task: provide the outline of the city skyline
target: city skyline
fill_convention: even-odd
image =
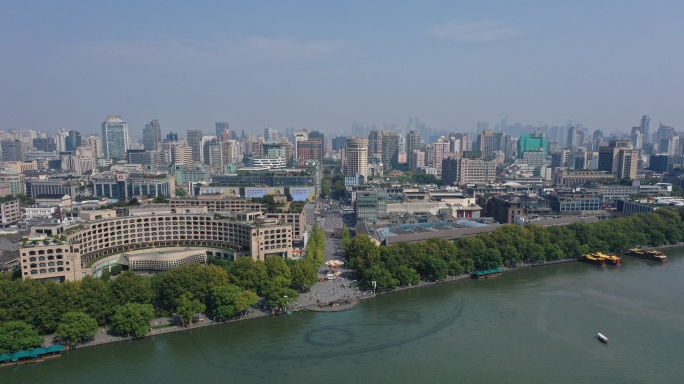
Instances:
[[[2,130],[32,129],[55,133],[59,128],[97,134],[104,115],[120,115],[128,122],[131,136],[140,138],[146,122],[158,118],[164,132],[198,129],[211,134],[216,122],[226,121],[235,131],[262,132],[266,126],[281,131],[290,127],[348,134],[353,121],[368,125],[396,124],[402,129],[411,116],[420,116],[431,129],[471,133],[481,120],[495,126],[501,119],[535,125],[562,125],[570,119],[605,132],[628,132],[645,115],[651,115],[652,127],[659,122],[677,128],[684,122],[680,93],[684,80],[679,69],[684,61],[675,38],[684,32],[678,17],[684,10],[684,3],[664,2],[638,4],[575,2],[568,4],[486,2],[465,4],[447,2],[417,3],[384,3],[306,4],[299,6],[269,2],[254,4],[215,4],[204,8],[168,3],[78,4],[70,7],[47,2],[6,2],[0,5],[0,43],[9,59],[0,63]]]

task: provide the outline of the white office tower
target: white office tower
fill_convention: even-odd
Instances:
[[[64,128],[62,128],[55,134],[54,139],[56,146],[56,151],[58,152],[62,152],[66,151],[66,137],[68,136],[69,132],[69,131]]]
[[[342,162],[343,171],[346,177],[352,177],[357,175],[363,175],[366,179],[368,175],[368,139],[364,138],[348,138],[344,145],[342,153],[343,157]]]
[[[125,158],[128,147],[128,127],[126,122],[122,120],[120,116],[114,115],[110,115],[106,121],[102,125],[103,153],[105,158]]]

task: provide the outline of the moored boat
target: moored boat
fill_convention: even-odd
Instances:
[[[607,344],[608,342],[608,338],[602,334],[600,333],[598,333],[597,336],[598,339],[602,342]]]
[[[594,254],[594,255],[599,258],[603,259],[606,263],[606,264],[613,265],[617,266],[622,265],[621,259],[618,257],[614,255],[607,255],[600,252],[598,252]]]
[[[641,250],[636,248],[634,249],[630,249],[624,252],[625,255],[633,256],[649,260],[660,262],[668,262],[668,257],[661,252],[656,250]]]
[[[592,264],[600,266],[604,266],[606,265],[606,261],[602,258],[598,257],[594,254],[584,254],[580,257],[580,261],[583,261]]]

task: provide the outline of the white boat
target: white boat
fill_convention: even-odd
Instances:
[[[604,343],[608,343],[608,338],[602,334],[598,332],[597,337],[600,341]]]

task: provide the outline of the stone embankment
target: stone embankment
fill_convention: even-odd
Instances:
[[[451,281],[455,281],[470,278],[469,274],[450,276],[443,280],[430,282],[424,281],[414,285],[396,287],[392,290],[384,291],[378,291],[373,294],[369,292],[365,295],[360,295],[350,298],[346,298],[324,303],[311,304],[306,306],[297,305],[290,312],[304,311],[327,312],[338,312],[352,309],[358,306],[362,299],[369,299],[381,294],[409,289],[413,289]],[[247,314],[227,321],[216,321],[206,318],[189,326],[182,326],[174,323],[172,318],[163,318],[154,320],[155,328],[145,337],[152,337],[163,334],[184,331],[256,318],[284,314],[288,312],[275,313],[258,309],[251,309]],[[102,329],[92,341],[79,344],[78,348],[94,346],[115,342],[135,339],[133,337],[113,335],[109,333],[107,329]],[[520,265],[514,268],[504,267],[504,271],[512,271],[523,268],[543,266],[578,261],[575,258],[535,263],[528,263]],[[678,244],[655,247],[646,247],[640,249],[658,249],[684,246],[684,242]],[[52,345],[52,337],[48,334],[45,346]]]
[[[361,299],[358,297],[348,299],[343,299],[332,302],[326,303],[315,304],[304,307],[301,308],[304,310],[319,312],[338,312],[352,309],[359,305]]]
[[[642,250],[649,250],[664,249],[671,248],[680,247],[684,246],[684,242],[679,242],[679,243],[664,245],[660,246],[644,247],[635,247]]]

